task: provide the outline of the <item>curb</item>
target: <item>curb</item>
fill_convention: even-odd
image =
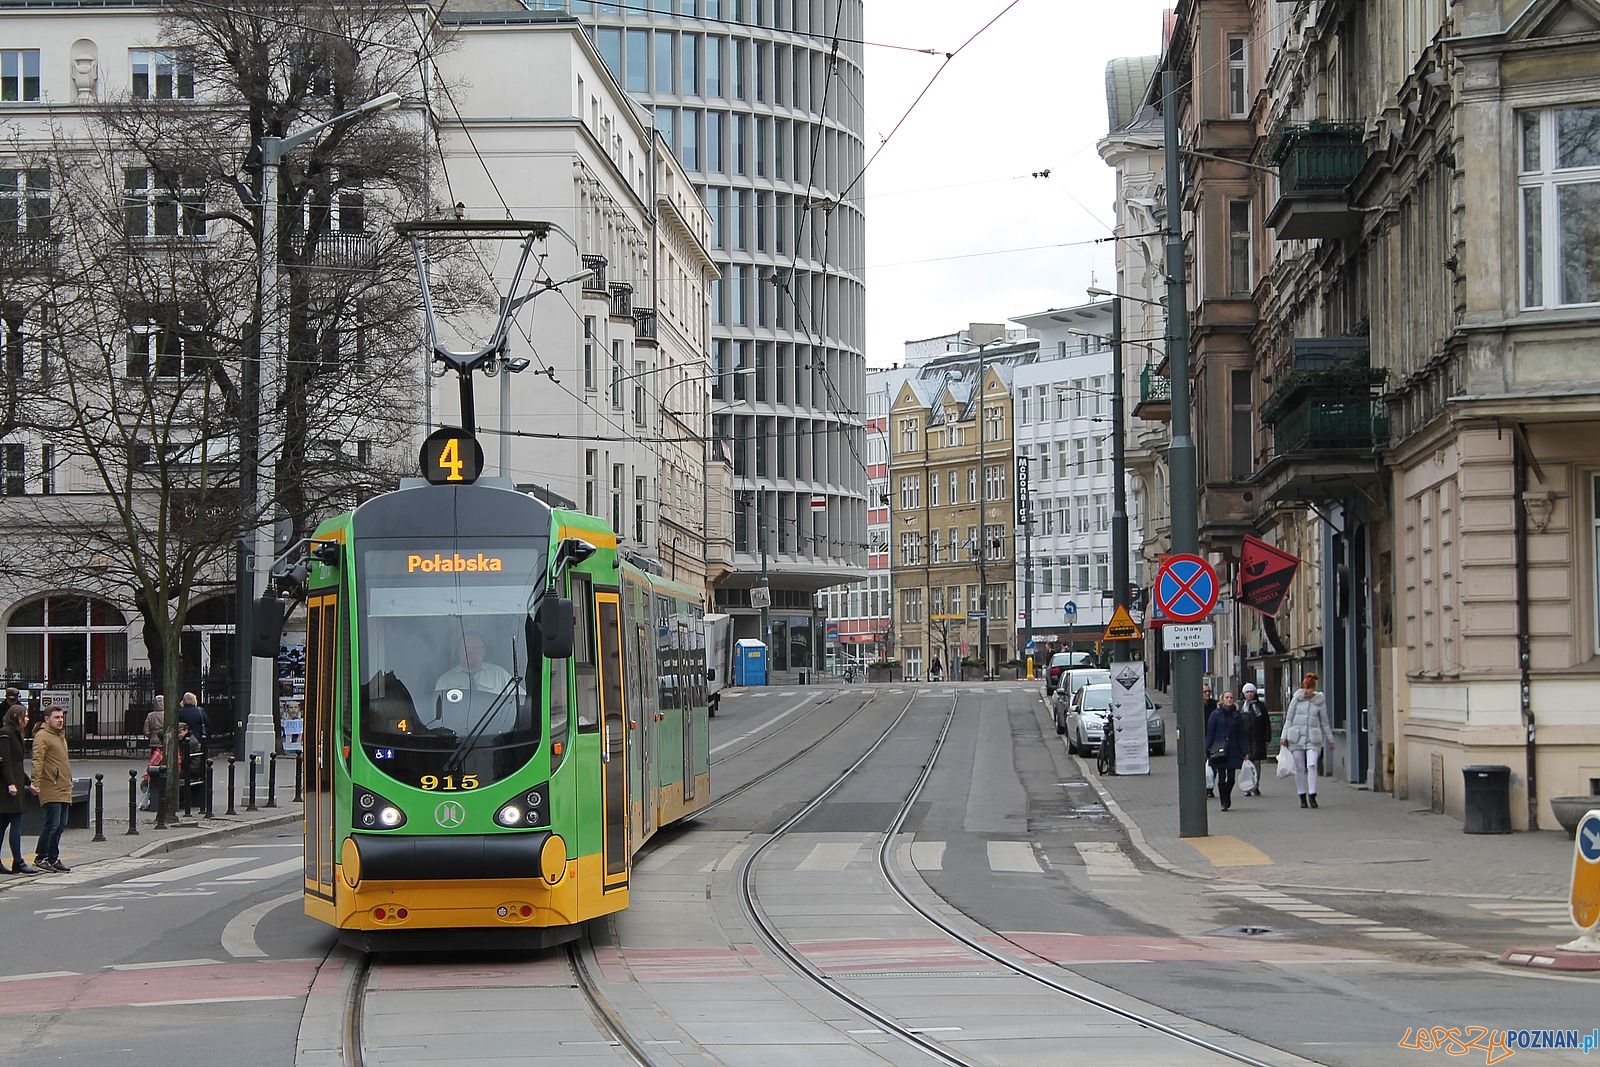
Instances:
[[[223,839],[261,828],[278,826],[304,820],[303,812],[286,811],[282,814],[244,822],[215,825],[201,825],[197,830],[179,833],[141,846],[128,854],[131,858],[141,858],[151,855],[165,854],[180,848],[210,840]],[[172,831],[161,831],[170,835]]]

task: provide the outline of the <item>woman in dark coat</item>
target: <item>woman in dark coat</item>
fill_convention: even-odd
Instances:
[[[28,716],[26,704],[14,703],[6,708],[0,727],[0,852],[8,843],[13,859],[10,873],[31,874],[40,872],[23,859],[21,844],[21,826],[24,800],[29,782],[23,742]],[[8,869],[0,861],[0,873]]]
[[[1248,743],[1245,731],[1245,724],[1231,693],[1225,693],[1221,702],[1208,716],[1205,734],[1205,749],[1209,761],[1215,772],[1217,793],[1220,799],[1222,812],[1231,809],[1231,796],[1237,773],[1248,754]]]

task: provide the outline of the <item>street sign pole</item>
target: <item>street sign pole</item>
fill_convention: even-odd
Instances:
[[[1194,554],[1198,549],[1198,501],[1197,460],[1191,425],[1191,393],[1185,277],[1185,253],[1182,232],[1182,180],[1178,124],[1177,73],[1169,67],[1161,75],[1165,180],[1167,316],[1167,351],[1171,380],[1171,434],[1168,456],[1170,495],[1170,541],[1173,552]],[[1192,651],[1173,652],[1174,707],[1178,730],[1179,830],[1181,837],[1206,836],[1204,724],[1201,653]]]

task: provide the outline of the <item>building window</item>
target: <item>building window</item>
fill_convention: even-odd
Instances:
[[[641,427],[646,425],[646,385],[645,381],[646,365],[644,361],[634,361],[634,395],[633,400],[635,425]]]
[[[940,506],[940,480],[936,474],[930,476],[928,485],[929,493],[928,507],[936,507]]]
[[[6,443],[0,446],[0,495],[15,496],[26,494],[25,459],[25,446],[20,443]]]
[[[1040,592],[1044,595],[1051,595],[1054,591],[1054,568],[1052,559],[1047,557],[1040,561]]]
[[[967,501],[970,503],[978,501],[978,471],[976,467],[967,469]]]
[[[1095,558],[1095,583],[1094,589],[1102,591],[1112,591],[1109,561],[1109,556],[1105,553],[1096,553]]]
[[[647,535],[647,516],[648,494],[645,477],[635,477],[634,482],[634,535],[635,543],[639,545],[645,545],[649,543]]]
[[[1094,527],[1096,531],[1103,532],[1109,529],[1109,508],[1107,496],[1103,494],[1094,494]]]
[[[1248,39],[1245,35],[1229,35],[1226,42],[1227,62],[1227,115],[1231,118],[1242,118],[1248,115],[1249,101]]]
[[[917,441],[918,420],[914,418],[901,418],[900,423],[899,452],[907,453],[916,451]]]
[[[206,352],[202,340],[202,331],[193,314],[186,314],[173,307],[163,305],[136,310],[129,314],[126,341],[126,375],[131,379],[188,377],[201,373],[205,368]]]
[[[51,234],[50,172],[44,169],[0,169],[0,242],[21,238],[45,238]]]
[[[204,186],[197,176],[162,174],[150,168],[128,168],[125,172],[124,212],[125,218],[125,235],[131,240],[200,237],[206,233]]]
[[[1251,391],[1251,372],[1247,369],[1235,369],[1230,371],[1231,441],[1231,478],[1236,481],[1248,480],[1253,470],[1253,441],[1254,419]]]
[[[611,524],[614,531],[623,529],[622,522],[624,510],[623,504],[625,477],[625,464],[613,464],[611,480]]]
[[[902,622],[909,623],[920,623],[922,619],[922,588],[911,588],[902,591]]]
[[[584,509],[586,514],[593,515],[597,513],[598,499],[598,484],[597,480],[598,460],[598,452],[594,449],[586,449],[584,455],[585,494],[584,501]]]
[[[1020,424],[1026,425],[1030,422],[1028,405],[1031,399],[1031,389],[1024,388],[1020,392],[1018,404],[1018,414]]]
[[[985,415],[987,440],[992,441],[1004,440],[1006,436],[1002,415],[1002,410],[1000,406],[985,407]]]
[[[948,503],[952,506],[959,504],[959,482],[958,471],[952,469],[948,473]]]
[[[1074,509],[1077,514],[1077,533],[1091,533],[1091,515],[1088,496],[1079,496],[1074,498]],[[1085,589],[1089,588],[1086,584],[1080,587]]]
[[[0,50],[0,102],[30,102],[40,100],[40,52],[36,50]]]
[[[989,559],[1002,560],[1007,559],[1007,539],[1004,526],[991,524],[985,526],[986,551]]]
[[[1523,261],[1523,307],[1532,308],[1600,303],[1600,103],[1520,112],[1520,173]]]
[[[1252,239],[1251,230],[1251,206],[1249,200],[1229,200],[1227,204],[1228,220],[1228,293],[1233,296],[1248,295],[1253,287]]]
[[[597,340],[595,332],[596,320],[594,316],[585,316],[584,322],[583,364],[584,382],[587,391],[592,392],[596,391],[596,349]]]
[[[985,467],[985,500],[1003,500],[1007,497],[1006,468],[1002,466]]]
[[[130,51],[130,59],[132,78],[131,91],[134,99],[174,100],[195,98],[194,69],[192,57],[187,49],[158,50],[144,49]]]
[[[904,565],[915,565],[918,561],[918,534],[912,532],[900,534],[900,562]]]
[[[624,411],[624,405],[623,395],[624,383],[623,342],[618,340],[612,342],[611,385],[611,406],[613,411]]]
[[[1074,556],[1074,561],[1077,578],[1076,591],[1082,593],[1092,589],[1089,561],[1089,557],[1086,553]]]
[[[920,507],[920,476],[914,475],[900,477],[899,488],[900,506],[902,510],[912,510]]]

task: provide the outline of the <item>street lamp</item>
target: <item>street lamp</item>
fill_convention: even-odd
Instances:
[[[262,226],[258,257],[262,321],[257,398],[256,496],[257,525],[254,540],[254,595],[257,600],[267,595],[276,554],[276,454],[282,445],[275,411],[283,373],[284,347],[278,286],[279,236],[279,170],[287,153],[324,133],[337,133],[359,118],[393,110],[403,103],[401,94],[389,91],[348,111],[286,137],[264,136],[260,144],[262,167]],[[276,698],[275,669],[252,670],[245,743],[247,753],[275,750],[273,703]]]

